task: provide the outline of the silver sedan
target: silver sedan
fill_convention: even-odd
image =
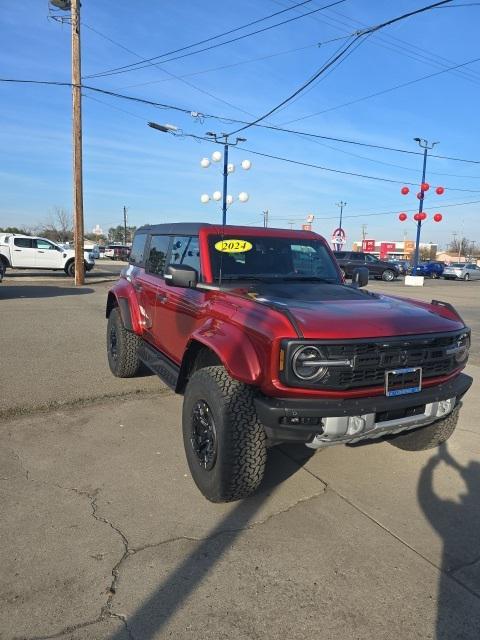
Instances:
[[[455,279],[467,281],[471,280],[480,279],[480,267],[473,263],[453,263],[447,266],[446,266],[443,272],[443,279]]]

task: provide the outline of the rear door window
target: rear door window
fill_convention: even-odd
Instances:
[[[21,248],[32,248],[33,246],[33,239],[29,238],[14,238],[14,245]]]
[[[146,271],[154,275],[163,276],[170,242],[170,236],[154,235],[150,239],[150,244],[148,252],[148,258],[146,262]]]

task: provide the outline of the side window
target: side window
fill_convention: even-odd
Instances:
[[[343,259],[347,257],[347,256],[346,252],[334,252],[335,258],[338,259]]]
[[[33,246],[33,240],[30,238],[14,238],[14,245],[18,247],[25,248],[32,248]]]
[[[370,263],[374,263],[378,262],[377,258],[375,256],[367,255],[364,257],[366,258],[366,262]]]
[[[200,275],[200,253],[198,237],[196,236],[178,236],[173,239],[172,251],[170,258],[170,264],[188,265],[196,269]]]
[[[142,265],[144,260],[144,255],[147,236],[146,234],[136,234],[133,241],[130,253],[129,263],[133,265]]]
[[[363,254],[359,254],[354,252],[350,255],[350,259],[353,261],[358,262],[364,262],[365,260]],[[368,262],[368,258],[371,256],[366,256]]]
[[[41,239],[37,239],[34,241],[34,245],[36,245],[36,248],[42,250],[53,250],[57,248],[51,243],[46,240]]]
[[[159,235],[155,236],[151,236],[148,258],[146,265],[147,272],[157,275],[163,276],[170,240],[170,236],[162,236]]]

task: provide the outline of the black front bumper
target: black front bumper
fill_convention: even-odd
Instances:
[[[342,399],[290,399],[259,396],[255,399],[256,410],[258,418],[264,427],[268,438],[273,441],[286,441],[309,442],[320,429],[320,424],[302,424],[302,420],[342,416],[355,416],[370,413],[392,412],[456,397],[458,402],[471,386],[473,379],[467,375],[462,373],[454,378],[442,384],[427,388],[417,393],[394,397],[388,397],[383,395],[367,397]],[[299,420],[299,424],[288,424],[287,420],[293,419]]]

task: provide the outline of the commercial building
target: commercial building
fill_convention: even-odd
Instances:
[[[362,251],[376,256],[383,260],[394,259],[412,260],[414,255],[415,247],[415,242],[412,240],[395,241],[387,240],[363,239],[365,240],[353,242],[353,251]],[[437,244],[431,243],[420,243],[420,255],[422,259],[426,259],[435,260],[437,253]]]

